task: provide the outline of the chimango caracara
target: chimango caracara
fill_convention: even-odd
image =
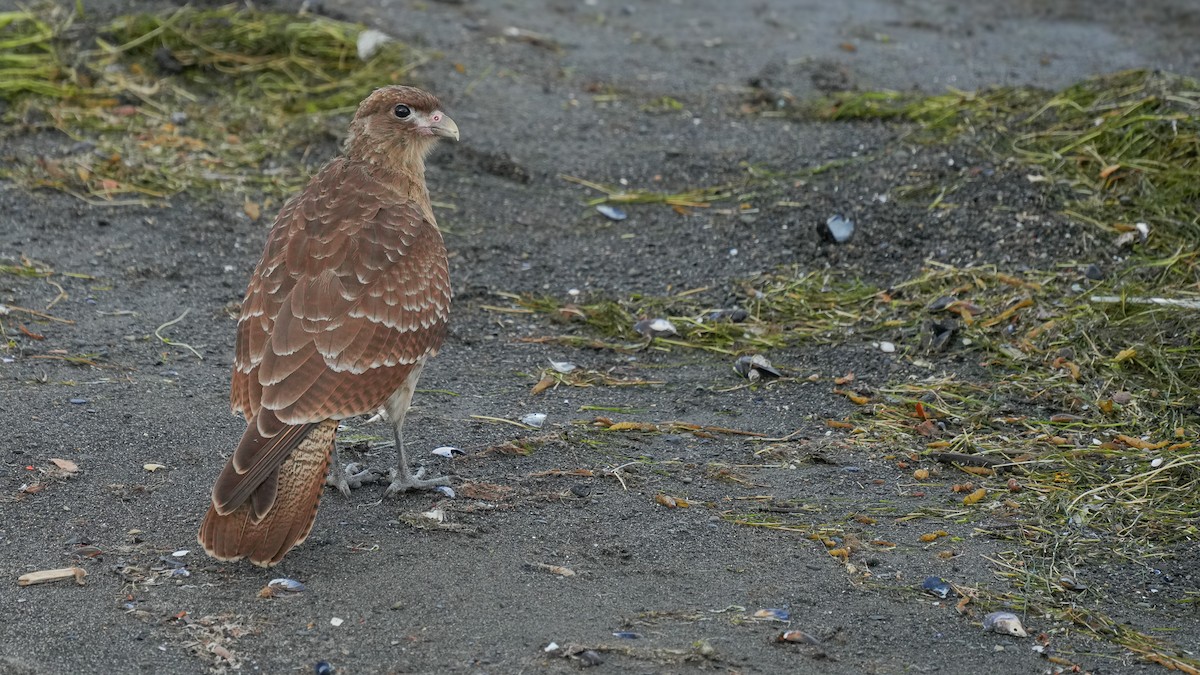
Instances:
[[[360,104],[351,124],[343,155],[329,162],[279,213],[249,284],[239,320],[231,392],[232,409],[246,418],[247,430],[213,486],[211,504],[199,531],[199,541],[210,556],[230,561],[247,557],[257,565],[272,566],[309,535],[332,458],[330,482],[346,494],[368,474],[347,477],[338,465],[335,436],[339,420],[384,409],[394,429],[398,460],[387,494],[448,484],[448,478],[424,479],[411,473],[403,446],[402,427],[421,369],[443,342],[451,297],[446,250],[434,219],[425,182],[424,158],[440,138],[459,139],[458,129],[433,96],[414,87],[392,86],[378,89]]]

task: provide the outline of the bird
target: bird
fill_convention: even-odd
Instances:
[[[449,484],[449,477],[426,478],[410,470],[403,442],[402,426],[423,366],[443,345],[452,297],[447,252],[433,213],[425,179],[425,158],[440,139],[459,140],[458,128],[433,95],[415,87],[392,85],[376,89],[357,107],[341,154],[327,163],[278,213],[246,291],[238,322],[230,399],[234,413],[243,416],[248,426],[215,482],[197,539],[209,556],[224,561],[247,559],[257,566],[272,567],[311,533],[324,485],[333,484],[344,494],[370,479],[366,471],[350,477],[339,466],[335,440],[340,420],[383,410],[392,426],[398,460],[385,495]]]

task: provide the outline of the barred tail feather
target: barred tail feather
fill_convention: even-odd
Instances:
[[[254,498],[258,491],[253,491],[239,503],[232,504],[222,499],[220,512],[217,505],[221,482],[214,489],[214,497],[201,525],[198,540],[208,555],[220,560],[233,561],[248,557],[252,563],[265,567],[274,566],[293,548],[304,541],[313,527],[336,435],[337,423],[334,419],[309,426],[302,435],[281,433],[266,441],[294,444],[276,471],[263,478],[265,492],[273,492],[273,503],[265,504]],[[246,433],[252,433],[253,425]]]

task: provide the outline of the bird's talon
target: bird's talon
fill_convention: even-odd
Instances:
[[[423,480],[424,468],[420,468],[415,474],[403,475],[394,468],[389,472],[389,476],[392,480],[384,494],[385,497],[413,490],[430,490],[440,486],[450,486],[451,480],[449,476],[441,476]]]

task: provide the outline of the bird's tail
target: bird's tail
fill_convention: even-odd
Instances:
[[[220,560],[235,561],[247,557],[256,565],[270,567],[278,563],[289,550],[303,542],[311,531],[324,485],[337,428],[335,419],[298,428],[290,427],[270,438],[259,437],[252,422],[245,434],[257,437],[250,440],[263,445],[262,452],[285,454],[275,474],[267,476],[259,486],[250,486],[251,493],[235,504],[218,497],[231,491],[229,485],[223,485],[224,480],[237,477],[233,456],[214,489],[214,497],[199,530],[198,541],[209,555]],[[284,443],[293,447],[270,447]]]

